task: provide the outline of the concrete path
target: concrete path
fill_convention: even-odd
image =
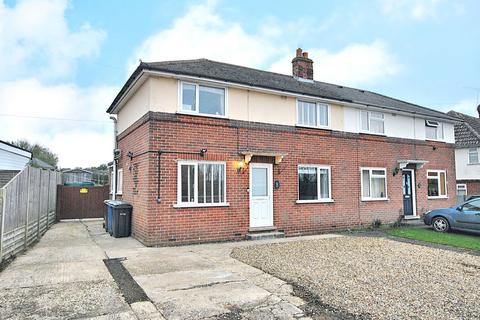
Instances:
[[[79,222],[62,222],[55,225],[45,235],[38,244],[19,257],[0,274],[0,319],[204,319],[306,319],[301,309],[304,302],[293,294],[292,287],[281,280],[231,258],[230,253],[233,247],[269,242],[296,241],[301,239],[295,238],[256,242],[241,242],[162,248],[148,248],[132,238],[113,238],[104,232],[99,221],[83,221]],[[135,281],[147,295],[146,300],[127,303],[130,287],[117,284],[102,260],[121,258],[128,277],[132,276]],[[302,239],[316,239],[330,237],[334,235],[303,237]]]

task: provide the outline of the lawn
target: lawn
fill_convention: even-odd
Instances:
[[[430,229],[420,228],[396,228],[385,231],[388,234],[394,236],[405,238],[446,245],[468,249],[475,250],[480,250],[480,236],[463,234],[450,232],[448,233],[442,233],[436,232]]]

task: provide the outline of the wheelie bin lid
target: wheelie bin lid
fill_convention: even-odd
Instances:
[[[104,203],[108,206],[116,208],[132,208],[132,205],[129,203],[125,201],[119,200],[105,200]]]

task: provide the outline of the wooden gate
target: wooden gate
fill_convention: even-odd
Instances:
[[[57,193],[57,220],[66,219],[100,218],[104,217],[104,215],[106,208],[103,200],[109,199],[109,186],[96,186],[94,187],[90,186],[86,187],[68,186],[59,185]]]

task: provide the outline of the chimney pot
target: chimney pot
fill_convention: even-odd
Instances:
[[[296,49],[296,55],[292,61],[292,73],[295,78],[300,78],[308,80],[313,80],[313,61],[308,58],[308,52],[302,52],[301,48]]]
[[[480,104],[477,106],[477,111],[480,119]]]

